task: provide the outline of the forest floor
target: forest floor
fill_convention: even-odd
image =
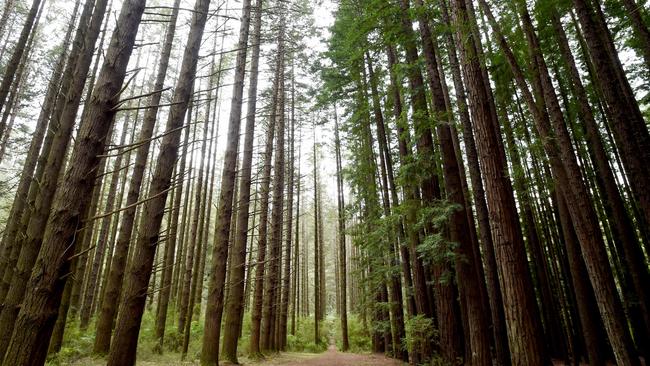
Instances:
[[[331,344],[326,352],[314,354],[315,353],[282,353],[274,357],[268,359],[250,363],[242,362],[243,365],[273,366],[277,365],[296,366],[391,366],[397,366],[405,364],[397,360],[392,359],[381,354],[359,353],[346,353],[338,351],[335,344]]]
[[[311,353],[285,352],[270,356],[261,360],[250,360],[244,357],[240,358],[240,365],[261,366],[277,366],[281,365],[290,366],[399,366],[405,364],[397,360],[392,359],[381,354],[339,352],[335,344],[331,344],[326,352],[320,353]],[[196,365],[199,361],[180,361],[177,359],[161,359],[159,360],[139,360],[136,365],[147,366],[159,366]],[[99,366],[105,364],[105,360],[98,358],[84,358],[68,364],[72,366]]]
[[[281,353],[263,360],[252,361],[245,358],[240,359],[240,365],[261,366],[277,366],[281,365],[292,366],[397,366],[404,365],[404,363],[387,357],[381,354],[355,353],[344,353],[337,350],[335,345],[331,345],[327,351],[323,353],[299,353],[291,352]],[[137,364],[143,366],[158,366],[195,365],[199,363],[188,361],[184,362],[177,360],[138,361]],[[104,365],[105,361],[101,359],[85,358],[70,364],[76,366],[94,366]]]

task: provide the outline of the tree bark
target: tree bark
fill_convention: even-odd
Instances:
[[[0,83],[0,111],[7,109],[10,107],[6,104],[8,95],[12,86],[24,52],[28,48],[26,47],[30,34],[32,33],[41,4],[42,0],[33,0],[29,11],[25,19],[21,32],[14,48],[14,52],[4,68],[2,80]],[[5,126],[0,126],[0,140],[4,133]]]
[[[171,183],[172,175],[178,154],[182,126],[192,93],[197,66],[199,50],[209,10],[209,0],[196,0],[178,81],[174,93],[173,100],[175,104],[171,107],[166,127],[167,132],[162,139],[157,165],[152,176],[148,197],[143,208],[143,220],[135,243],[134,256],[137,260],[131,261],[127,271],[127,278],[123,292],[114,335],[111,345],[107,365],[133,365],[135,361],[138,335],[154,258],[160,234],[160,228],[165,209],[165,203]]]
[[[471,32],[463,31],[473,15],[469,13],[464,0],[453,0],[453,21],[457,27],[456,40],[461,50],[461,62],[468,93],[468,98],[473,120],[473,129],[477,139],[480,162],[486,185],[486,196],[491,226],[500,285],[503,295],[503,301],[512,365],[546,365],[544,348],[541,342],[543,337],[539,314],[530,310],[535,308],[530,276],[527,270],[525,249],[511,183],[506,173],[507,169],[501,138],[496,129],[495,113],[477,55],[480,42]]]
[[[620,154],[634,197],[638,203],[646,222],[650,222],[650,189],[650,177],[646,171],[646,164],[650,159],[650,134],[628,81],[625,76],[605,22],[601,15],[593,5],[584,0],[572,0],[574,4],[594,69],[595,80],[607,105],[607,112],[618,150]]]
[[[338,117],[335,104],[334,108],[335,118],[335,141],[337,190],[338,228],[339,262],[340,300],[341,343],[342,342],[341,352],[345,352],[349,350],[348,324],[347,319],[347,278],[346,263],[347,259],[346,252],[345,205],[343,186],[341,150],[341,146],[339,134],[339,130]],[[398,305],[401,307],[401,303]]]
[[[237,231],[231,256],[232,260],[229,277],[230,283],[230,291],[226,305],[225,328],[230,330],[240,327],[244,301],[244,278],[246,267],[246,244],[248,237],[250,210],[251,184],[253,153],[257,104],[257,84],[260,53],[262,0],[257,0],[255,6],[255,12],[253,30],[251,41],[252,45],[247,110],[244,146],[241,168],[241,173],[238,202]],[[224,334],[222,353],[224,359],[237,364],[238,332],[231,331]]]
[[[93,48],[88,46],[82,50],[76,63],[69,63],[69,68],[65,71],[74,76],[67,81],[68,85],[64,89],[68,91],[66,98],[60,99],[60,103],[55,111],[54,119],[49,123],[53,126],[58,126],[58,130],[54,136],[47,161],[45,164],[34,206],[34,210],[30,213],[25,212],[24,217],[27,223],[25,234],[17,244],[17,265],[14,272],[13,267],[7,267],[3,279],[6,283],[10,283],[0,318],[0,354],[4,354],[8,346],[20,308],[19,306],[25,297],[29,277],[41,249],[48,218],[55,210],[51,210],[57,189],[57,185],[63,165],[69,141],[69,137],[73,127],[85,78],[92,58]],[[95,12],[90,18],[90,11],[85,9],[85,18],[82,13],[82,20],[91,18],[87,32],[80,26],[75,37],[75,43],[79,46],[82,38],[85,45],[94,45],[103,19],[106,1],[102,0],[97,6]]]
[[[104,213],[109,215],[102,219],[102,225],[99,232],[98,241],[95,246],[95,253],[86,286],[85,296],[80,314],[80,329],[84,330],[87,329],[93,311],[94,303],[99,300],[95,298],[95,290],[99,285],[100,275],[100,271],[103,265],[105,255],[107,251],[106,248],[109,238],[109,230],[113,216],[120,170],[122,162],[123,154],[119,150],[118,155],[114,162],[109,185]],[[120,139],[120,146],[124,146],[126,141],[129,119],[126,115],[122,128],[122,135]],[[110,251],[108,259],[110,262]]]
[[[90,103],[87,114],[82,123],[77,142],[70,158],[71,164],[59,189],[42,240],[43,244],[27,287],[27,291],[15,324],[15,330],[4,358],[4,364],[23,365],[43,363],[69,269],[71,257],[75,250],[75,234],[79,227],[80,216],[88,202],[77,198],[90,195],[95,177],[96,170],[100,160],[99,156],[104,150],[115,113],[115,107],[122,85],[144,7],[144,1],[131,0],[124,4],[117,22],[118,26],[115,30]],[[100,5],[95,11],[103,14],[104,8]]]
[[[277,86],[277,96],[271,106],[276,119],[274,124],[277,132],[274,151],[275,152],[272,207],[271,218],[271,229],[269,237],[269,253],[268,264],[270,270],[265,280],[266,295],[263,302],[261,337],[261,349],[277,350],[273,335],[274,325],[278,315],[276,298],[279,293],[280,268],[281,250],[282,245],[284,214],[285,160],[284,156],[285,148],[285,119],[284,56],[284,36],[285,28],[283,14],[282,17],[278,36],[277,67],[275,74]]]
[[[536,88],[541,89],[543,100],[548,110],[548,114],[538,106],[528,88],[522,73],[486,2],[481,0],[481,4],[495,32],[498,36],[499,44],[515,76],[515,80],[534,119],[537,129],[543,140],[544,147],[549,157],[554,178],[561,185],[569,188],[563,191],[569,203],[568,207],[576,232],[604,322],[617,362],[623,365],[637,365],[639,361],[633,349],[632,339],[624,317],[623,309],[617,292],[596,215],[584,185],[560,107],[545,62],[542,57],[539,42],[524,4],[520,4],[518,9],[523,22],[528,44],[532,52],[532,57],[534,84],[541,84]]]
[[[72,16],[61,46],[61,52],[53,69],[46,91],[42,107],[40,111],[27,153],[7,222],[1,245],[3,254],[0,258],[0,273],[4,273],[9,257],[14,249],[14,245],[21,226],[21,220],[27,209],[31,210],[28,204],[29,190],[32,183],[41,148],[48,127],[48,123],[59,93],[61,81],[64,77],[64,68],[68,54],[68,49],[72,40],[72,34],[79,9],[80,1],[76,0]],[[3,280],[0,284],[0,299],[4,299],[8,288]],[[7,1],[8,7],[14,1]],[[6,8],[3,17],[7,13]]]
[[[106,354],[109,350],[112,331],[119,302],[115,300],[120,298],[125,267],[135,219],[136,208],[135,204],[139,199],[152,137],[156,121],[156,117],[164,83],[167,72],[175,30],[178,11],[179,0],[176,0],[170,16],[169,24],[160,57],[156,78],[152,89],[153,94],[148,102],[149,106],[145,113],[137,144],[136,157],[125,204],[128,208],[122,212],[122,218],[113,256],[104,298],[98,320],[93,352],[99,354]],[[189,130],[186,130],[186,138],[189,134]],[[174,240],[170,238],[167,243]],[[162,335],[156,335],[162,339]]]
[[[226,262],[228,255],[228,240],[230,236],[233,199],[236,176],[236,163],[239,143],[241,118],[242,99],[250,24],[250,17],[251,5],[250,0],[245,0],[242,4],[242,14],[235,69],[235,78],[232,97],[225,157],[223,166],[218,215],[215,230],[218,234],[214,243],[210,268],[210,274],[201,359],[202,365],[214,365],[218,363],[218,357],[221,320],[224,300],[223,293],[226,271]]]
[[[260,210],[258,236],[258,253],[255,271],[255,287],[253,299],[253,306],[251,314],[251,331],[249,351],[255,358],[261,356],[261,327],[265,272],[267,253],[268,212],[272,162],[273,146],[273,142],[275,134],[275,126],[276,120],[275,113],[271,113],[267,129],[266,142],[263,158],[262,176],[260,186]],[[277,95],[277,90],[279,84],[276,79],[274,82],[274,91],[273,96]],[[273,105],[274,101],[270,104]]]

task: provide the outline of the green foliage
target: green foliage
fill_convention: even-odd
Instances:
[[[287,336],[287,351],[295,352],[319,353],[326,350],[328,346],[328,339],[331,335],[333,331],[332,327],[333,323],[331,320],[322,321],[320,325],[321,336],[321,340],[318,344],[314,342],[314,317],[305,318],[301,317],[296,319],[296,331],[295,336],[289,333]]]
[[[408,349],[410,351],[422,349],[426,347],[430,347],[431,342],[435,342],[436,339],[438,339],[434,325],[433,320],[422,315],[418,315],[406,320],[405,324],[406,336],[403,343]]]
[[[65,331],[63,345],[59,353],[48,357],[46,365],[63,365],[71,363],[83,358],[87,357],[91,354],[94,338],[94,333],[89,331],[83,331],[78,327],[78,322],[73,323],[68,325]]]
[[[349,351],[355,353],[371,352],[371,339],[369,333],[363,326],[359,318],[354,314],[348,314],[348,338],[350,347]],[[337,341],[337,349],[342,350],[342,340],[340,319],[337,319],[335,326],[335,337]]]
[[[183,335],[178,332],[176,321],[177,315],[174,311],[170,310],[167,319],[167,325],[163,352],[162,355],[155,334],[155,312],[145,311],[142,320],[138,342],[138,360],[164,363],[175,362],[181,359],[180,351],[182,351]],[[68,365],[73,363],[88,364],[104,364],[103,359],[92,354],[95,332],[94,323],[86,330],[80,330],[77,322],[68,324],[66,328],[62,347],[59,353],[48,357],[47,365]],[[203,317],[196,317],[191,326],[188,354],[184,358],[190,362],[199,358],[202,343],[203,327]]]

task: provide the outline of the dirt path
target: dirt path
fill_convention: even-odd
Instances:
[[[404,364],[399,361],[387,357],[381,354],[360,354],[339,352],[334,344],[331,344],[326,352],[319,354],[297,353],[283,353],[278,356],[271,359],[256,363],[253,365],[266,366],[276,365],[297,366],[399,366]]]

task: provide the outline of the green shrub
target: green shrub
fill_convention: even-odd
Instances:
[[[370,352],[371,348],[371,339],[369,334],[358,317],[354,314],[348,314],[348,337],[350,349],[349,352],[357,353]],[[336,334],[337,346],[338,350],[342,349],[342,340],[340,319],[337,319],[335,328]]]
[[[331,335],[331,322],[327,320],[320,322],[320,333],[321,337],[320,342],[316,343],[314,341],[314,321],[313,317],[309,318],[303,318],[301,317],[296,319],[296,331],[295,335],[290,334],[290,328],[287,338],[287,351],[294,352],[320,353],[327,349],[329,336]]]
[[[405,323],[406,337],[404,342],[408,348],[409,353],[414,351],[412,350],[420,350],[426,347],[430,347],[435,338],[436,332],[433,322],[433,320],[422,315],[418,315],[409,319]]]

